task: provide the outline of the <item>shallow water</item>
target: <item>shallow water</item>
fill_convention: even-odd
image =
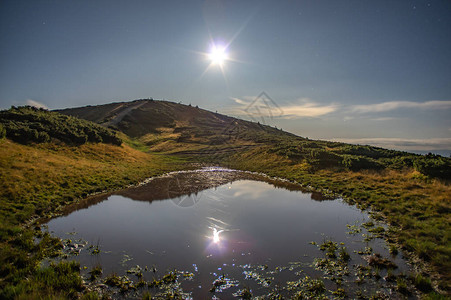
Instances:
[[[225,170],[210,170],[202,172],[181,172],[155,179],[142,186],[125,190],[111,195],[92,198],[79,209],[48,222],[48,230],[62,238],[72,240],[66,242],[66,249],[74,250],[74,244],[79,255],[75,256],[88,271],[95,265],[102,265],[104,277],[113,272],[124,276],[132,267],[141,266],[144,280],[150,281],[176,269],[179,276],[178,285],[170,288],[184,290],[186,297],[203,298],[230,298],[241,289],[248,286],[254,296],[265,296],[273,292],[289,297],[298,290],[286,283],[308,277],[324,280],[328,296],[339,287],[344,287],[350,297],[359,290],[372,296],[377,290],[393,296],[392,285],[383,280],[370,279],[357,285],[354,266],[367,264],[362,255],[353,253],[370,246],[373,252],[391,258],[382,239],[374,239],[366,243],[361,235],[369,233],[359,226],[361,232],[349,234],[349,225],[361,224],[369,220],[369,215],[339,200],[321,201],[313,199],[322,199],[318,194],[304,193],[298,186],[282,182],[272,181],[260,176]],[[347,263],[349,274],[341,277],[344,281],[338,286],[332,276],[312,265],[315,258],[325,258],[324,252],[310,242],[320,244],[329,239],[338,242],[339,247],[346,247],[352,259]],[[407,270],[408,266],[399,256],[391,259],[398,265],[397,273]],[[132,298],[140,293],[136,291],[116,297]],[[100,250],[100,254],[92,254],[97,245]],[[159,290],[149,289],[154,295]],[[133,281],[138,278],[128,274]],[[384,276],[384,271],[379,269],[380,275]]]

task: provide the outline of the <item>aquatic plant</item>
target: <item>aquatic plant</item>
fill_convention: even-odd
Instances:
[[[421,291],[427,293],[432,291],[433,290],[430,278],[428,278],[419,273],[412,278],[415,286],[417,288]]]
[[[368,221],[368,222],[363,223],[362,226],[363,227],[367,229],[368,229],[375,226],[375,225],[372,221]]]
[[[182,272],[182,275],[185,280],[193,280],[194,276],[194,273],[186,271],[187,272]]]
[[[168,273],[163,276],[162,281],[165,283],[171,283],[176,281],[177,279],[177,271],[172,271]]]
[[[365,258],[370,266],[382,268],[387,269],[393,269],[397,268],[397,265],[388,259],[382,257],[379,253],[375,253],[375,254],[367,256]]]
[[[378,268],[377,266],[373,268],[372,273],[373,274],[371,274],[374,279],[377,280],[381,279],[380,271],[381,271],[379,267]]]
[[[129,274],[132,274],[138,277],[138,278],[142,278],[143,274],[143,270],[139,265],[135,265],[137,266],[133,267],[126,271],[128,275]]]
[[[351,235],[353,235],[357,234],[361,232],[361,229],[359,225],[357,224],[347,224],[347,227],[349,231],[347,233]]]
[[[114,287],[119,287],[121,284],[121,279],[116,273],[112,273],[106,277],[104,282],[108,285]]]
[[[350,255],[346,249],[346,247],[340,247],[339,252],[339,259],[345,262],[349,261],[351,259]]]
[[[346,293],[344,289],[343,288],[339,288],[331,293],[333,294],[333,295],[339,298],[344,298],[346,297]]]
[[[326,290],[325,286],[323,281],[319,279],[313,279],[308,276],[306,276],[294,282],[287,282],[287,289],[296,291],[294,298],[299,299],[317,299],[323,297]]]
[[[383,238],[385,236],[385,232],[386,232],[384,227],[380,226],[376,227],[375,227],[368,229],[368,232],[372,234],[372,237]]]
[[[372,253],[373,249],[370,247],[366,247],[362,250],[356,251],[357,254],[362,255],[370,255]]]
[[[146,286],[147,286],[147,282],[142,278],[140,278],[138,282],[136,284],[136,288],[140,288]]]
[[[371,278],[372,274],[372,270],[371,267],[363,265],[358,265],[355,267],[356,271],[355,275],[356,277],[356,283],[359,284],[363,284],[367,278],[368,279]]]
[[[100,249],[100,244],[99,246],[100,241],[98,240],[96,245],[94,246],[95,245],[91,245],[90,244],[89,249],[91,249],[91,255],[96,255],[100,254],[101,250]]]
[[[389,247],[389,253],[393,255],[391,256],[396,256],[398,253],[398,249],[396,245],[395,244],[391,244]]]
[[[397,284],[396,288],[400,293],[405,295],[409,294],[409,292],[406,280],[402,276],[398,276],[396,282]]]
[[[97,265],[93,267],[89,273],[90,274],[90,278],[88,278],[92,281],[93,281],[98,277],[101,275],[102,275],[102,267],[99,265]]]
[[[151,282],[150,281],[148,285],[150,288],[154,288],[159,286],[163,284],[163,281],[158,279],[156,279],[154,278]]]
[[[393,270],[394,269],[389,269],[387,270],[387,274],[384,278],[385,281],[390,282],[394,282],[396,279],[396,275],[394,275]]]
[[[325,240],[319,247],[321,251],[325,251],[326,252],[326,256],[330,258],[336,258],[336,256],[335,252],[338,248],[338,247],[337,243],[330,240]]]
[[[245,288],[238,290],[235,294],[234,292],[234,296],[243,299],[252,299],[252,293],[250,289],[246,287],[243,287]]]

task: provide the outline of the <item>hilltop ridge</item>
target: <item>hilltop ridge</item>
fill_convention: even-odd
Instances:
[[[304,139],[293,134],[265,125],[228,116],[189,105],[167,101],[148,99],[141,99],[128,102],[119,102],[95,106],[89,106],[64,109],[56,112],[91,121],[121,132],[149,146],[149,150],[160,152],[169,152],[174,153],[182,152],[186,154],[192,152],[198,153],[213,145],[219,147],[218,152],[229,152],[244,147],[253,147],[257,144],[273,142],[282,138]]]
[[[205,134],[206,136],[220,133],[224,131],[225,127],[234,122],[238,122],[239,126],[244,130],[254,130],[258,131],[263,130],[267,132],[276,133],[280,134],[280,130],[261,124],[248,121],[209,111],[195,106],[182,104],[169,101],[148,99],[141,99],[128,102],[118,102],[94,106],[88,106],[58,110],[57,112],[87,120],[122,131],[132,137],[140,137],[150,133],[161,132],[163,128],[173,128],[175,132],[187,131],[196,134]],[[294,134],[283,132],[284,135],[290,135],[294,137]]]

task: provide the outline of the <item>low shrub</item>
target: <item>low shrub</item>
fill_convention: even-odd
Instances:
[[[0,111],[0,138],[5,136],[14,141],[22,144],[50,142],[52,140],[58,140],[67,144],[71,144],[80,145],[88,142],[97,143],[101,142],[116,145],[121,145],[122,141],[113,131],[91,122],[49,111],[28,106],[22,107],[13,107],[8,110]]]
[[[413,166],[416,170],[425,175],[446,179],[451,179],[451,159],[447,158],[437,155],[429,154],[425,156],[418,159],[413,162]]]
[[[0,139],[4,138],[6,135],[6,131],[2,124],[0,124]]]

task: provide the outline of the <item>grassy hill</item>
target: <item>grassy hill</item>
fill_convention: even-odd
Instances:
[[[168,101],[161,101],[144,99],[127,102],[121,102],[95,106],[89,106],[76,108],[72,108],[56,111],[62,114],[70,115],[122,131],[131,137],[142,137],[150,133],[165,133],[168,129],[172,129],[172,133],[176,134],[182,132],[191,134],[191,138],[198,137],[207,137],[223,133],[232,128],[226,128],[226,126],[235,122],[244,130],[251,131],[265,131],[273,134],[278,132],[276,129],[266,126],[238,119],[217,113],[214,113],[200,108]],[[291,136],[295,136],[284,131],[284,135]]]
[[[65,265],[41,268],[38,261],[57,250],[60,243],[45,236],[37,246],[32,242],[37,233],[29,226],[33,220],[52,215],[63,206],[74,202],[90,193],[119,188],[142,179],[169,171],[193,167],[193,163],[212,164],[259,172],[288,179],[324,192],[339,195],[362,208],[372,208],[375,218],[384,218],[391,226],[385,235],[393,247],[401,247],[419,260],[418,265],[425,264],[424,270],[445,293],[450,293],[451,269],[451,189],[449,183],[451,176],[451,159],[433,155],[424,156],[381,148],[307,139],[269,126],[230,117],[187,105],[155,100],[139,100],[135,101],[67,109],[54,112],[25,107],[0,112],[0,266],[0,286],[3,296],[12,298],[16,295],[34,295],[39,298],[47,294],[66,295],[81,292],[79,281],[60,275],[65,269],[69,275],[78,272],[76,267]],[[41,275],[67,278],[67,284],[43,285]]]
[[[173,102],[152,100],[137,100],[130,102],[121,102],[95,106],[90,106],[60,110],[59,113],[91,121],[122,132],[146,145],[149,151],[168,153],[187,156],[193,159],[220,163],[237,152],[246,151],[263,146],[271,146],[268,152],[287,159],[290,164],[302,165],[304,169],[314,172],[321,169],[344,170],[358,171],[363,169],[376,170],[390,169],[399,170],[406,168],[412,168],[425,175],[445,179],[451,179],[451,159],[432,154],[425,156],[404,152],[363,145],[354,145],[334,142],[311,140],[268,126],[235,118],[212,112],[189,105],[178,104]]]
[[[257,143],[264,143],[276,137],[281,136],[288,138],[297,138],[295,135],[267,126],[215,113],[199,108],[167,101],[145,100],[138,100],[130,102],[122,102],[96,106],[90,106],[61,110],[57,112],[64,114],[91,121],[122,132],[131,137],[147,145],[149,150],[158,152],[175,153],[191,151],[201,151],[211,146],[218,146],[218,148],[253,146]]]

